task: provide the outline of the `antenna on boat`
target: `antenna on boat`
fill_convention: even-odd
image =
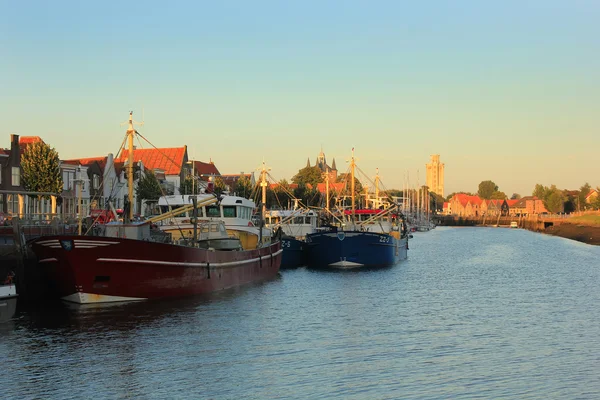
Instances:
[[[122,126],[126,124],[128,125],[127,133],[128,143],[128,163],[127,167],[128,181],[128,196],[129,208],[127,217],[130,222],[133,218],[133,178],[134,166],[133,168],[134,137],[137,132],[134,128],[134,125],[144,126],[144,122],[140,122],[134,121],[132,115],[134,111],[130,111],[129,116],[129,120],[120,124]]]

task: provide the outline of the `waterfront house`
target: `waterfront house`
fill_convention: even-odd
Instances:
[[[21,148],[19,142],[19,135],[10,134],[11,142],[9,150],[0,148],[0,211],[3,215],[3,219],[10,216],[23,216],[25,212],[26,198],[21,176]]]
[[[63,190],[61,194],[62,200],[60,210],[64,219],[69,220],[74,220],[80,217],[85,217],[89,215],[89,209],[90,197],[88,172],[88,166],[81,165],[78,160],[65,160],[60,162],[60,166],[63,182]]]
[[[166,194],[180,194],[180,187],[182,182],[190,171],[187,165],[188,161],[187,146],[182,146],[184,147],[140,149],[134,148],[133,155],[133,159],[139,166],[139,162],[147,169],[156,172],[160,171],[164,173],[159,180]],[[124,149],[119,158],[114,161],[125,163],[128,159],[128,150]]]
[[[543,201],[534,196],[527,196],[520,199],[512,200],[511,201],[509,214],[512,216],[525,216],[546,213],[548,212],[543,203]]]
[[[483,201],[479,196],[475,196],[462,193],[456,193],[450,200],[450,206],[453,215],[464,217],[475,217],[481,215],[481,205]]]
[[[207,189],[209,182],[213,182],[218,177],[222,177],[218,169],[212,161],[211,159],[209,163],[207,163],[195,160],[191,160],[193,161],[188,161],[187,165],[190,167],[188,173],[194,178],[194,183],[200,191]]]

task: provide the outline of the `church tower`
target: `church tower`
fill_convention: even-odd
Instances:
[[[428,187],[430,192],[433,192],[443,197],[444,197],[444,164],[440,162],[440,155],[438,154],[436,155],[431,155],[431,162],[426,165],[426,184]]]

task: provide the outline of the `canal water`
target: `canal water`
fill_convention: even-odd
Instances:
[[[356,272],[325,272],[304,268],[282,271],[277,279],[204,298],[93,307],[48,304],[33,310],[18,307],[13,319],[0,323],[1,399],[79,399],[84,398],[123,399],[333,399],[600,399],[600,247],[518,229],[496,228],[440,228],[416,234],[410,244],[409,259],[391,268]]]

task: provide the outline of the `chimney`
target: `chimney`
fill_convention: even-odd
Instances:
[[[19,139],[19,135],[17,134],[11,134],[11,158],[15,159],[20,160],[20,152]]]

